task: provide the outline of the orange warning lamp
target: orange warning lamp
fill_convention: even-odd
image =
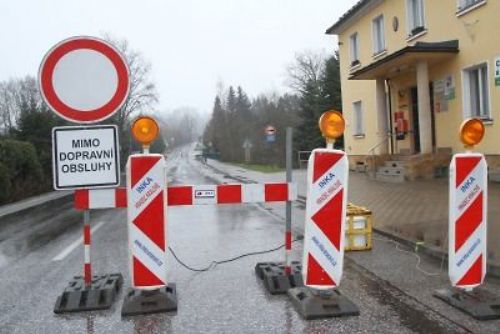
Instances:
[[[472,118],[473,119],[468,119],[464,121],[461,125],[460,130],[460,140],[464,143],[466,147],[472,147],[480,143],[483,138],[485,132],[485,128],[483,123],[480,119]]]
[[[132,133],[135,139],[139,142],[145,147],[149,147],[152,142],[158,137],[159,132],[159,128],[157,123],[152,117],[146,116],[142,116],[134,120],[132,127]]]
[[[319,127],[324,138],[326,138],[327,142],[331,142],[343,135],[345,128],[345,121],[341,113],[332,109],[331,111],[324,112],[321,116],[319,120]]]

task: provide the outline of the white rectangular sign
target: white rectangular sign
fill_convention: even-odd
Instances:
[[[85,188],[98,188],[115,187],[119,185],[120,181],[120,163],[119,154],[118,131],[116,125],[99,125],[97,126],[78,126],[54,127],[52,131],[53,170],[54,186],[56,190],[78,189]]]

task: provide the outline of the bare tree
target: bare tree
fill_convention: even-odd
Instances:
[[[31,76],[26,76],[25,78],[19,79],[11,79],[7,81],[0,82],[0,129],[6,133],[17,127],[20,117],[22,112],[41,110],[43,102],[39,91],[37,83],[35,78]]]
[[[321,76],[324,71],[325,62],[325,58],[322,54],[309,51],[303,52],[295,55],[295,59],[293,63],[287,66],[287,74],[288,78],[286,81],[287,85],[298,93],[302,94],[308,91],[311,87],[311,85],[316,86],[320,85]]]
[[[131,48],[127,39],[117,39],[112,37],[108,34],[104,34],[104,39],[114,45],[123,55],[128,65],[130,73],[130,88],[129,95],[124,104],[117,113],[116,120],[119,126],[124,130],[128,123],[130,116],[135,114],[150,113],[154,111],[154,108],[158,101],[158,96],[155,85],[151,78],[151,64],[143,58],[141,53]]]

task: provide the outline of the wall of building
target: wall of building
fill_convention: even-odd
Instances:
[[[354,32],[358,32],[360,43],[360,59],[362,68],[381,58],[373,58],[372,19],[384,13],[385,36],[387,55],[416,42],[435,42],[458,39],[460,52],[449,60],[429,67],[429,77],[431,81],[440,80],[450,75],[453,77],[455,85],[455,98],[448,101],[448,111],[435,112],[437,148],[451,147],[454,152],[462,150],[462,146],[458,140],[458,129],[464,118],[463,101],[462,72],[464,68],[484,62],[488,64],[490,108],[493,121],[486,125],[486,137],[476,149],[490,155],[500,155],[500,86],[495,86],[495,59],[500,57],[500,35],[497,21],[500,10],[500,1],[487,0],[486,4],[459,17],[455,14],[457,9],[455,0],[440,1],[424,0],[426,33],[415,39],[407,40],[406,0],[386,0],[339,35],[339,48],[341,64],[341,74],[343,97],[343,109],[347,123],[345,140],[347,152],[352,155],[366,155],[379,140],[376,131],[376,122],[375,81],[348,80],[349,73],[351,72],[349,38]],[[409,73],[391,80],[393,114],[404,104],[405,94],[408,101],[410,97],[409,87],[416,86],[415,73]],[[363,104],[365,138],[354,138],[353,103],[360,100]],[[396,142],[399,149],[407,150],[412,147],[411,135],[404,140]],[[399,25],[398,31],[393,30],[393,17],[398,17]],[[411,122],[411,107],[403,108],[405,114]]]

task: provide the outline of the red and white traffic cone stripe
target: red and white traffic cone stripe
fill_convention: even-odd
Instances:
[[[91,233],[90,224],[85,224],[84,227],[84,280],[85,286],[90,286],[91,284],[92,279],[91,264],[90,249],[91,241]]]

